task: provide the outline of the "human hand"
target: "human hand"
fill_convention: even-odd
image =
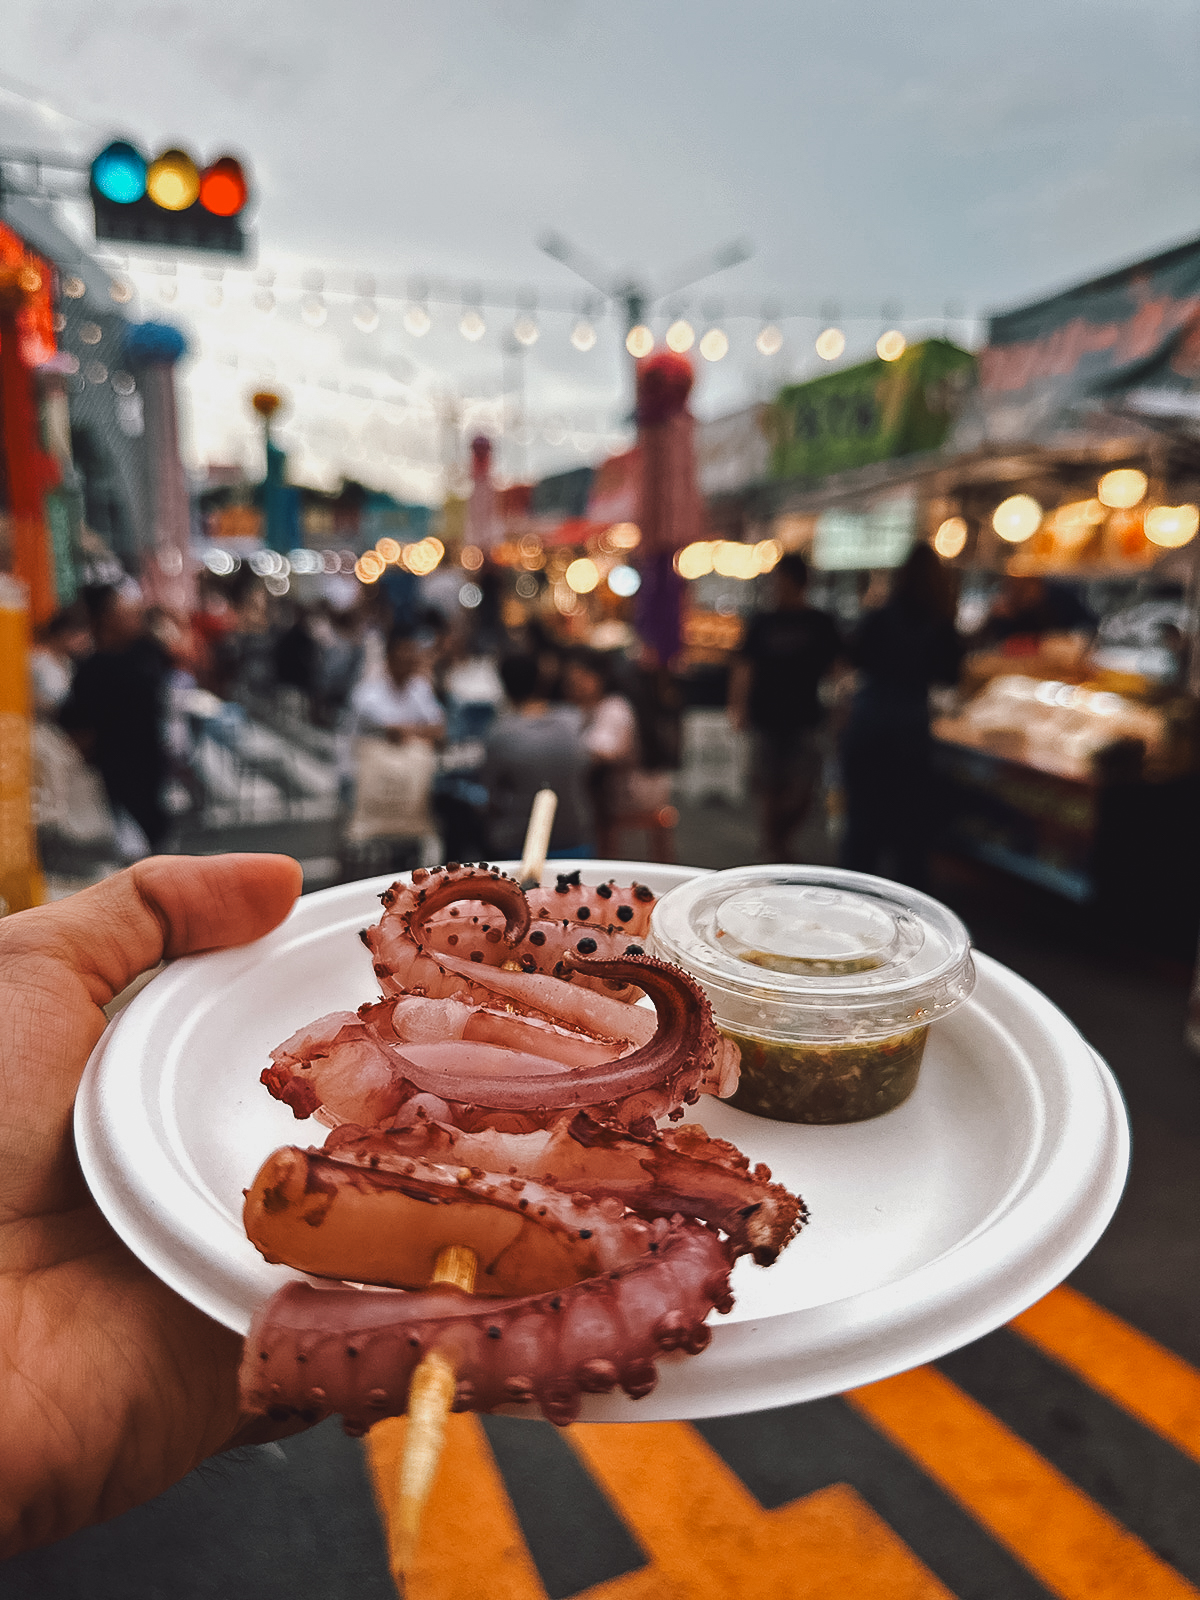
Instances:
[[[239,1415],[236,1378],[242,1341],[168,1289],[119,1241],[92,1200],[77,1163],[71,1129],[74,1096],[87,1058],[106,1025],[101,1007],[160,959],[240,944],[263,935],[282,920],[302,886],[298,863],[281,856],[235,855],[214,858],[154,857],[64,901],[0,920],[0,1012],[6,1023],[0,1066],[0,1557],[54,1540],[150,1499],[221,1448],[272,1436]]]

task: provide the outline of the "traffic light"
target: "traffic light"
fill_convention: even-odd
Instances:
[[[247,244],[240,222],[249,198],[249,186],[242,164],[232,156],[224,155],[201,170],[187,152],[171,148],[149,163],[141,152],[126,141],[113,141],[95,157],[90,170],[90,188],[97,239],[243,255]]]

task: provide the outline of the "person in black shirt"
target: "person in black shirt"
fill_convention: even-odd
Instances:
[[[933,806],[929,693],[931,685],[956,682],[964,649],[955,627],[955,599],[949,574],[929,545],[918,544],[897,572],[887,604],[866,614],[850,642],[849,655],[859,677],[842,741],[841,756],[847,822],[840,862],[842,866],[875,874],[887,867],[898,879],[920,889],[925,885]]]
[[[170,662],[160,643],[147,631],[144,604],[134,583],[118,587],[101,586],[84,591],[96,649],[77,666],[70,692],[60,714],[61,725],[73,736],[87,759],[99,771],[113,809],[123,808],[141,828],[153,853],[161,848],[170,824],[161,796],[169,765],[165,737],[165,703]]]
[[[819,695],[820,685],[840,653],[839,631],[831,616],[807,604],[808,567],[801,555],[789,553],[780,560],[773,573],[774,608],[752,615],[730,679],[729,716],[735,729],[748,731],[752,739],[752,780],[760,802],[763,846],[769,861],[788,861],[791,838],[808,813],[822,764],[817,729],[823,715]]]

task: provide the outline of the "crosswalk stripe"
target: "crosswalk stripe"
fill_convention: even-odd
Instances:
[[[587,1600],[843,1600],[852,1595],[886,1595],[889,1600],[954,1600],[951,1594],[849,1484],[836,1484],[776,1510],[766,1511],[689,1425],[676,1423],[620,1425],[576,1425],[567,1437],[606,1489],[653,1560],[650,1567],[588,1589]]]
[[[927,1366],[849,1393],[845,1398],[901,1448],[1063,1600],[1200,1600],[1200,1592],[1079,1490],[1044,1459],[942,1375]]]
[[[1200,1462],[1200,1371],[1075,1290],[1062,1285],[1014,1320],[1012,1326],[1027,1340],[1194,1459]]]

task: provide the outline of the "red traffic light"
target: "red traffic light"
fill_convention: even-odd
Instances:
[[[245,206],[248,196],[248,185],[241,165],[234,157],[226,156],[215,161],[200,175],[199,204],[212,215],[227,218],[236,216]]]

